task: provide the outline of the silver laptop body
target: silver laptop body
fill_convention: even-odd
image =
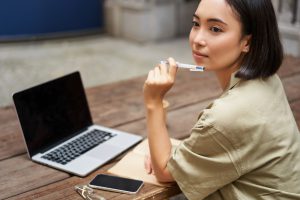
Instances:
[[[22,130],[29,157],[34,161],[65,171],[80,176],[85,176],[99,167],[117,156],[129,148],[142,140],[141,136],[128,133],[98,125],[93,124],[82,82],[79,72],[75,72],[64,76],[33,87],[13,94],[13,99]]]

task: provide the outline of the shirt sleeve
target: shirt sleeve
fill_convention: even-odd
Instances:
[[[172,155],[167,165],[168,169],[179,186],[188,199],[202,199],[208,196],[229,183],[240,177],[240,171],[237,164],[238,163],[237,156],[235,156],[235,150],[225,136],[211,125],[207,125],[200,119],[193,129],[192,129],[190,137],[185,140],[177,147],[172,150]]]

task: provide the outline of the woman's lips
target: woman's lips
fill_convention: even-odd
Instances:
[[[193,51],[193,56],[196,58],[202,59],[205,58],[209,57],[205,54],[199,52]]]

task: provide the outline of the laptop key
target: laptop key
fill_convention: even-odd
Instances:
[[[88,133],[87,134],[76,139],[67,144],[66,144],[59,148],[43,156],[42,157],[42,158],[55,162],[59,163],[64,165],[73,160],[79,156],[90,150],[96,146],[110,139],[116,135],[106,132],[97,130],[93,130]]]

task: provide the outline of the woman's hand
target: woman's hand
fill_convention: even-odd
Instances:
[[[173,58],[169,58],[168,61],[170,68],[168,69],[167,65],[163,64],[160,64],[150,71],[144,85],[144,98],[145,106],[148,107],[154,106],[158,104],[162,104],[162,101],[166,93],[171,89],[174,84],[177,70],[177,66],[175,61]]]

